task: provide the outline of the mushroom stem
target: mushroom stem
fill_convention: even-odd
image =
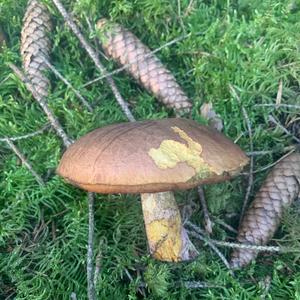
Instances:
[[[190,260],[195,258],[198,254],[198,252],[190,240],[187,233],[182,224],[180,212],[176,203],[173,192],[150,193],[145,193],[141,194],[141,200],[147,237],[151,255],[157,260],[173,262]]]

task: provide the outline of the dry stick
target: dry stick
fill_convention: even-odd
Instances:
[[[231,268],[229,263],[225,257],[219,250],[212,242],[211,239],[205,236],[205,232],[198,227],[194,224],[189,221],[187,221],[183,224],[186,225],[193,229],[195,231],[191,231],[187,230],[188,233],[197,238],[207,243],[215,252],[220,258],[228,269],[229,269],[230,273],[230,274],[234,276],[234,274]]]
[[[20,151],[13,143],[9,138],[6,138],[5,140],[8,145],[11,149],[21,161],[24,166],[28,169],[35,178],[39,185],[44,186],[45,184],[42,178],[35,172],[33,168],[22,153]]]
[[[292,137],[297,143],[300,143],[300,139],[299,139],[291,133],[282,125],[271,115],[269,117],[269,121],[276,125],[288,135]]]
[[[99,60],[97,54],[87,42],[79,30],[76,25],[67,12],[59,0],[52,0],[64,18],[66,22],[71,29],[80,41],[82,45],[88,53],[91,58],[94,62],[96,66],[101,72],[101,73],[106,74],[106,70],[105,69]],[[87,270],[88,274],[88,291],[90,299],[95,299],[95,289],[93,277],[93,265],[92,261],[93,253],[93,236],[92,232],[94,225],[92,225],[93,205],[89,205],[89,236],[88,259],[88,266]],[[106,79],[111,88],[114,95],[119,104],[129,120],[133,122],[135,119],[129,109],[127,104],[119,92],[112,78],[109,75]]]
[[[245,244],[237,243],[222,241],[211,239],[209,237],[205,236],[205,231],[200,229],[199,227],[189,221],[188,221],[184,224],[191,228],[196,232],[203,236],[212,243],[219,246],[231,248],[235,249],[235,248],[252,250],[257,251],[261,251],[276,252],[285,253],[292,252],[296,253],[300,252],[300,250],[298,249],[289,248],[276,246],[267,246],[259,245]]]
[[[164,44],[156,49],[152,51],[148,54],[144,56],[139,56],[136,60],[129,64],[129,63],[111,72],[105,74],[88,82],[81,87],[86,87],[103,79],[107,77],[107,76],[111,76],[116,74],[126,69],[132,65],[130,64],[133,64],[140,61],[145,59],[160,51],[160,50],[185,39],[190,36],[191,36],[191,32],[187,34],[183,35],[172,40]],[[203,34],[203,32],[198,32],[194,35],[198,35]]]
[[[211,240],[211,242],[219,246],[221,246],[235,249],[235,248],[252,250],[257,251],[279,252],[286,252],[295,251],[294,249],[290,249],[284,250],[286,249],[276,246],[260,246],[247,244],[243,244],[230,242],[223,241]]]
[[[88,243],[87,266],[87,270],[88,290],[88,297],[93,300],[96,299],[96,295],[94,283],[94,274],[93,255],[94,235],[94,194],[89,192],[88,195],[89,220]]]
[[[256,107],[276,107],[276,108],[280,107],[291,108],[300,109],[300,105],[284,104],[277,104],[279,105],[275,104],[257,104],[253,106]]]
[[[67,135],[56,118],[51,110],[45,100],[36,90],[30,81],[17,66],[9,62],[9,66],[15,73],[20,79],[20,80],[24,82],[27,88],[32,94],[33,96],[42,108],[47,116],[47,117],[50,122],[52,126],[60,137],[61,137],[66,148],[72,144],[72,141]]]
[[[250,156],[254,156],[270,154],[274,153],[283,152],[294,150],[298,147],[294,145],[291,146],[288,146],[281,149],[271,150],[254,151],[250,152],[246,152],[246,155]]]
[[[240,224],[243,218],[249,199],[253,184],[253,177],[254,159],[252,155],[250,158],[250,164],[248,180],[248,184],[246,192],[243,203],[242,210],[240,216],[239,224]],[[243,106],[241,106],[242,112],[245,120],[249,136],[250,151],[253,152],[253,138],[252,134],[251,123],[248,115],[247,112]],[[240,98],[231,84],[229,84],[229,89],[230,87],[231,92],[236,99],[240,105],[242,105]]]
[[[183,283],[184,287],[188,289],[206,288],[224,288],[222,289],[226,288],[224,286],[209,284],[205,282],[193,281],[187,281]]]
[[[79,91],[75,89],[69,81],[65,78],[63,76],[45,57],[44,56],[44,61],[45,63],[53,73],[71,89],[77,97],[87,109],[91,112],[93,112],[93,108],[90,105],[84,98],[80,93]]]
[[[283,83],[282,78],[281,80],[280,78],[279,83],[276,99],[276,109],[281,103],[282,97]]]
[[[207,233],[211,234],[212,233],[212,229],[213,223],[210,218],[208,209],[204,194],[204,192],[202,186],[198,186],[198,193],[201,205],[203,210],[204,216],[205,229]]]
[[[99,59],[96,52],[94,50],[88,43],[73,20],[65,9],[60,0],[52,0],[55,5],[65,20],[66,24],[70,27],[74,34],[76,35],[83,47],[87,52],[97,68],[102,74],[106,75],[107,72],[102,64]],[[131,121],[135,121],[135,119],[128,107],[128,103],[124,100],[111,76],[107,76],[106,79],[115,97],[123,111],[127,117]]]
[[[218,255],[223,262],[224,264],[228,269],[231,275],[234,276],[234,275],[233,271],[232,271],[229,263],[225,257],[220,251],[210,240],[199,233],[198,233],[195,231],[193,231],[187,230],[188,234],[195,237],[196,238],[203,241],[208,244],[213,251]]]
[[[98,58],[97,53],[93,49],[87,42],[74,22],[62,4],[59,0],[53,0],[53,2],[63,17],[65,21],[70,28],[77,37],[88,54],[102,74],[108,74]],[[96,299],[96,295],[94,282],[93,278],[94,274],[94,268],[92,260],[93,258],[93,245],[94,225],[91,224],[94,219],[94,213],[93,206],[90,202],[92,202],[92,198],[89,193],[89,230],[88,253],[87,265],[88,289],[88,293],[89,299],[93,300]],[[120,93],[113,79],[109,75],[106,79],[109,84],[114,95],[120,106],[127,117],[132,123],[135,119],[128,107],[128,105],[123,98]]]
[[[7,138],[11,141],[15,141],[29,138],[36,136],[43,133],[44,131],[50,127],[50,124],[47,124],[40,129],[34,132],[21,136],[14,137],[10,137],[0,138],[0,142],[6,142]]]
[[[274,162],[268,165],[257,170],[253,171],[253,174],[255,174],[266,170],[272,167],[278,163],[286,157],[290,155],[292,153],[297,149],[297,147],[293,147],[290,151],[283,155],[281,158]],[[249,173],[241,173],[241,175],[249,175]]]

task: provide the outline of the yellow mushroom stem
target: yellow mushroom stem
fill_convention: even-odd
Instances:
[[[145,193],[141,194],[141,200],[147,237],[151,255],[156,259],[163,261],[174,262],[190,260],[195,258],[198,254],[198,252],[190,240],[186,231],[183,226],[180,214],[173,192],[162,192],[158,193]]]

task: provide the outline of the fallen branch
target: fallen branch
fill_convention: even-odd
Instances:
[[[195,232],[200,234],[212,243],[219,246],[224,247],[226,247],[236,249],[244,249],[258,251],[256,252],[263,251],[269,252],[288,253],[300,253],[300,249],[288,248],[290,247],[270,246],[256,245],[250,244],[246,244],[230,242],[215,240],[205,236],[205,231],[200,229],[199,227],[189,221],[184,224],[186,225],[193,229]]]
[[[277,108],[282,107],[289,108],[300,109],[300,105],[284,104],[255,104],[254,107],[273,107]]]
[[[38,182],[40,186],[44,186],[45,184],[42,178],[38,175],[25,157],[21,152],[13,143],[9,138],[6,138],[5,140],[8,145],[11,149],[21,161],[24,166],[28,169],[35,178],[37,182]]]
[[[253,173],[255,174],[266,170],[272,167],[282,160],[283,159],[292,153],[297,149],[297,147],[293,147],[290,151],[285,154],[279,159],[276,161],[266,166],[254,171]],[[242,175],[249,175],[249,173],[247,173],[243,172],[243,173],[240,174]]]
[[[87,265],[87,271],[88,291],[88,295],[89,299],[96,300],[96,295],[94,281],[94,265],[93,260],[94,232],[94,194],[89,192],[88,195],[89,221],[88,228],[89,226],[88,237],[88,244]]]
[[[291,145],[293,146],[288,146],[281,149],[266,150],[258,151],[246,152],[246,155],[249,156],[254,156],[270,154],[274,153],[283,152],[294,150],[298,147],[295,145]]]
[[[40,129],[34,132],[24,135],[21,136],[11,137],[0,138],[0,142],[6,142],[8,138],[10,141],[14,141],[30,138],[36,136],[43,133],[46,130],[50,127],[50,124],[47,124]]]
[[[234,275],[233,271],[232,271],[229,263],[225,257],[216,246],[212,243],[210,239],[207,238],[199,233],[195,231],[193,231],[187,230],[188,234],[198,239],[203,241],[208,244],[213,251],[218,255],[223,262],[224,264],[227,268],[232,276],[234,276]]]
[[[281,78],[279,81],[279,82],[277,94],[276,99],[276,108],[278,108],[278,107],[281,103],[282,98],[283,86],[283,82]]]
[[[205,288],[220,288],[224,289],[225,287],[223,286],[211,284],[205,282],[195,281],[185,281],[187,282],[183,282],[184,287],[188,289],[192,289]]]
[[[72,143],[72,141],[67,135],[57,119],[51,110],[43,97],[35,89],[31,82],[23,72],[15,65],[9,62],[9,66],[14,72],[20,80],[24,83],[26,87],[31,93],[35,99],[44,111],[53,128],[54,128],[58,136],[62,139],[65,146],[66,147],[70,146]]]
[[[52,0],[55,5],[63,17],[66,23],[77,37],[84,49],[85,49],[97,68],[102,74],[106,75],[107,73],[104,67],[98,58],[97,54],[94,50],[88,43],[71,17],[65,9],[60,0]],[[131,121],[136,121],[130,110],[126,101],[124,100],[111,76],[107,76],[106,79],[115,97],[121,108],[127,117]]]

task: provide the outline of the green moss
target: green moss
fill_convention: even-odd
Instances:
[[[203,122],[199,110],[201,103],[211,101],[215,110],[224,120],[224,133],[234,140],[246,151],[250,151],[249,138],[240,105],[247,109],[252,128],[254,150],[278,149],[277,153],[255,157],[255,169],[273,162],[282,155],[282,147],[291,145],[292,139],[268,123],[268,115],[273,114],[283,122],[298,117],[300,111],[269,107],[257,107],[256,104],[275,103],[279,82],[283,83],[282,103],[299,104],[300,50],[300,1],[283,0],[251,1],[166,1],[150,0],[132,1],[68,0],[63,3],[73,14],[92,46],[97,47],[93,39],[97,35],[93,24],[103,16],[127,27],[153,50],[184,33],[191,33],[187,38],[160,51],[157,55],[175,76],[194,103],[192,118]],[[32,176],[3,142],[0,147],[0,299],[11,295],[17,299],[70,299],[71,293],[76,293],[78,299],[86,299],[87,198],[85,193],[68,185],[58,178],[54,172],[62,152],[62,143],[51,129],[41,135],[15,143],[29,159],[36,171],[46,179],[47,185],[41,188]],[[195,241],[201,255],[195,262],[173,265],[153,261],[148,256],[140,203],[135,196],[99,195],[96,204],[96,254],[99,250],[99,241],[106,239],[101,245],[101,271],[97,286],[98,299],[249,299],[258,299],[265,291],[263,283],[268,275],[271,280],[266,299],[298,299],[300,277],[299,254],[261,254],[256,262],[232,278],[220,260],[205,244]],[[127,120],[104,80],[83,89],[82,85],[100,75],[78,41],[67,27],[50,0],[44,0],[53,15],[54,27],[51,37],[53,41],[52,63],[81,93],[95,109],[93,114],[85,110],[72,91],[50,74],[52,90],[48,103],[70,136],[75,139],[94,128]],[[2,0],[0,4],[0,24],[8,38],[8,47],[0,56],[0,136],[16,136],[32,132],[42,127],[47,121],[39,106],[7,66],[8,61],[20,64],[19,41],[26,1]],[[206,188],[209,209],[214,217],[236,227],[248,180],[240,176],[229,183]],[[162,118],[174,116],[173,112],[165,108],[127,75],[122,72],[113,76],[120,91],[128,103],[137,120]],[[294,218],[287,217],[276,237],[283,246],[299,247],[300,233],[294,206],[290,213]],[[216,287],[189,290],[183,286],[185,281],[199,281],[208,283]],[[198,203],[196,191],[179,193],[178,202],[185,204],[189,201]],[[215,239],[225,239],[232,235],[216,222],[213,235]],[[252,196],[257,191],[265,175],[256,172]],[[202,226],[201,211],[194,210],[192,220]],[[118,65],[99,56],[110,72]],[[230,92],[229,85],[234,86],[241,100],[241,105]],[[92,25],[91,32],[87,23],[87,17]],[[229,250],[221,249],[228,256]]]

